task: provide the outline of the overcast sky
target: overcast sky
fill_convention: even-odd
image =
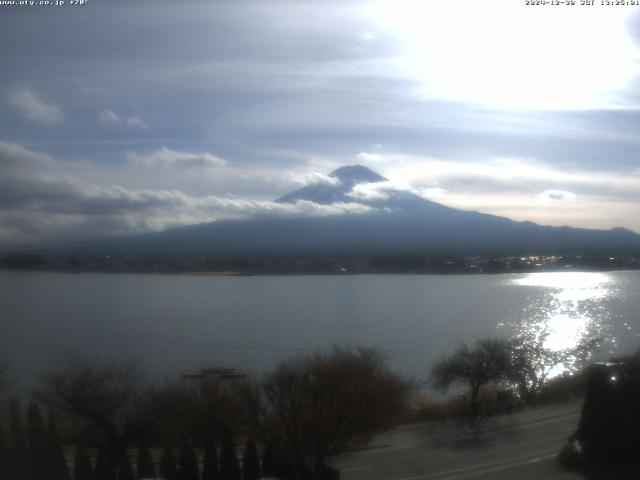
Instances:
[[[307,183],[326,180],[326,174],[340,166],[360,162],[400,185],[446,205],[548,224],[604,228],[623,226],[640,232],[640,7],[574,6],[525,6],[524,0],[466,1],[236,1],[90,0],[86,6],[43,7],[0,6],[0,85],[0,243],[37,242],[153,229],[264,212],[339,214],[359,207],[294,206],[285,212],[271,200]]]

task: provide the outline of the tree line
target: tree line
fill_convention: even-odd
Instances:
[[[130,364],[102,364],[73,361],[46,374],[27,409],[25,429],[18,403],[13,400],[4,424],[8,425],[8,435],[0,431],[0,477],[15,480],[47,479],[60,480],[128,480],[146,478],[161,478],[168,480],[250,480],[271,476],[289,480],[320,480],[337,478],[337,472],[328,466],[327,459],[366,444],[375,433],[388,426],[409,404],[410,383],[387,368],[385,356],[375,349],[336,348],[283,362],[273,372],[260,379],[227,380],[213,377],[188,385],[183,382],[149,382]],[[42,407],[51,412],[46,426],[41,419]],[[63,443],[69,455],[73,449],[73,460],[66,464]],[[245,445],[239,456],[236,444]]]
[[[328,459],[362,447],[378,432],[390,426],[408,410],[414,384],[388,368],[386,356],[378,349],[337,348],[283,361],[263,379],[226,379],[218,376],[204,377],[191,385],[176,381],[148,382],[134,365],[123,363],[101,364],[75,360],[46,373],[26,410],[26,429],[17,402],[12,400],[5,419],[0,418],[0,477],[21,480],[48,478],[55,480],[124,480],[159,477],[168,480],[253,480],[267,475],[289,480],[320,480],[336,478],[337,473],[328,466]],[[591,344],[559,353],[546,349],[543,334],[534,338],[482,339],[471,345],[463,344],[451,354],[435,362],[431,370],[432,385],[443,390],[458,382],[469,389],[469,419],[477,419],[480,409],[480,391],[489,384],[502,384],[514,387],[523,402],[534,402],[546,382],[550,370],[564,359],[589,351]],[[73,453],[72,469],[67,468],[64,452]],[[42,419],[41,406],[49,412],[47,422]],[[236,450],[236,444],[244,445],[241,458]]]
[[[26,427],[17,400],[11,400],[9,412],[9,431],[7,436],[0,427],[0,478],[15,480],[101,480],[105,479],[130,480],[161,478],[167,480],[256,480],[262,476],[280,475],[282,468],[273,452],[266,448],[261,462],[255,441],[250,437],[246,440],[241,464],[236,449],[236,444],[230,429],[225,427],[221,433],[221,448],[217,448],[213,436],[199,452],[191,442],[185,440],[180,448],[164,447],[159,458],[155,458],[151,450],[142,442],[137,450],[124,449],[114,465],[110,463],[104,450],[92,448],[85,444],[77,443],[74,448],[72,462],[67,460],[62,440],[58,432],[56,417],[50,412],[47,423],[43,421],[40,406],[32,401],[27,408]]]

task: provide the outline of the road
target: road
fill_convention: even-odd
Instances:
[[[369,448],[336,462],[335,466],[342,472],[341,479],[348,480],[446,480],[474,478],[478,480],[515,479],[522,480],[543,478],[560,480],[581,479],[580,475],[563,471],[557,464],[555,458],[569,435],[575,431],[579,419],[580,403],[572,403],[521,412],[492,419],[475,428],[429,423],[403,426],[377,437]]]

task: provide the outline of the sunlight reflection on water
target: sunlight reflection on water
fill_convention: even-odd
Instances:
[[[536,287],[543,290],[536,295],[531,296],[519,321],[507,322],[502,325],[512,337],[526,338],[532,342],[536,342],[550,352],[556,353],[565,352],[565,356],[558,356],[563,359],[550,369],[550,377],[578,368],[581,360],[586,360],[590,353],[587,348],[579,353],[575,349],[590,342],[599,343],[605,340],[615,346],[616,340],[608,330],[609,324],[609,312],[603,307],[603,301],[612,295],[612,280],[607,273],[568,272],[553,272],[549,273],[533,273],[510,281],[514,287]]]

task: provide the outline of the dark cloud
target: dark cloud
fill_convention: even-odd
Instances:
[[[11,170],[15,168],[22,169],[43,167],[53,163],[52,157],[46,154],[31,151],[18,144],[14,143],[0,142],[0,172]]]

